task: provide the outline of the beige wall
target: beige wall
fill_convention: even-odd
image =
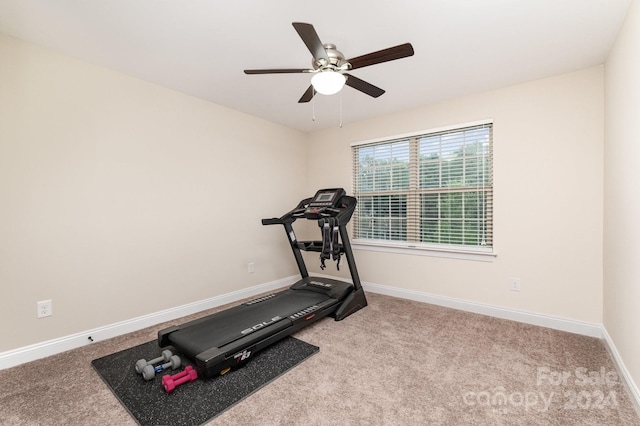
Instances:
[[[362,281],[491,305],[594,323],[602,323],[603,143],[603,67],[589,69],[445,102],[402,113],[312,134],[309,149],[309,190],[322,186],[341,186],[352,188],[350,143],[491,118],[494,122],[495,250],[498,256],[490,263],[358,250],[355,252]],[[509,277],[521,277],[522,292],[508,291]],[[333,165],[330,175],[324,176],[322,172],[328,163]]]
[[[278,215],[320,187],[343,186],[351,191],[350,143],[488,118],[494,119],[495,260],[489,263],[356,250],[362,281],[593,323],[602,323],[603,172],[604,94],[603,67],[595,68],[453,100],[394,115],[307,135],[8,38],[0,37],[0,279],[5,295],[0,301],[0,322],[16,326],[0,343],[0,352],[128,319],[296,274],[281,228],[262,228],[259,218]],[[52,298],[55,316],[42,321],[35,318],[35,301]],[[509,276],[522,278],[522,292],[507,290]],[[256,273],[250,276],[246,271],[248,261],[256,262]],[[309,256],[310,267],[319,272],[316,255]],[[326,164],[334,164],[327,175]]]
[[[640,168],[638,163],[640,153],[640,2],[634,0],[631,5],[623,28],[605,65],[606,111],[605,165],[604,244],[604,324],[635,382],[640,384],[640,188]]]
[[[294,261],[281,253],[288,248],[282,229],[262,227],[260,218],[276,216],[293,207],[306,193],[305,170],[306,138],[304,134],[0,35],[0,283],[3,295],[0,299],[0,352],[152,313],[296,274]],[[54,316],[36,320],[36,301],[52,298]],[[247,262],[255,262],[256,274],[247,274]]]

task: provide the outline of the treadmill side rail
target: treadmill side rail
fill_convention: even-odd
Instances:
[[[355,290],[348,295],[335,312],[334,315],[336,321],[340,321],[359,310],[367,306],[367,301],[364,292],[362,288]]]

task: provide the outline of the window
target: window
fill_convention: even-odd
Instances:
[[[354,216],[354,242],[397,247],[479,252],[492,252],[492,193],[492,122],[483,122],[458,128],[422,133],[388,140],[353,144],[353,160],[354,194],[358,199],[358,207]]]

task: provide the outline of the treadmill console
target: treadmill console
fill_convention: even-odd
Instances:
[[[318,191],[306,207],[303,215],[308,219],[317,219],[324,217],[336,216],[340,211],[338,207],[339,205],[339,201],[346,195],[346,191],[342,188],[335,188],[331,189],[323,189]]]

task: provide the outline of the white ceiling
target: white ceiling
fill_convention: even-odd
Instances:
[[[230,1],[208,0],[0,0],[0,32],[57,50],[63,53],[293,128],[308,132],[339,125],[341,103],[343,124],[416,107],[442,100],[590,67],[604,62],[622,23],[631,0],[329,0],[315,1],[289,0],[246,0]],[[291,24],[295,21],[312,23],[323,43],[332,43],[349,58],[408,42],[413,44],[415,56],[355,70],[352,74],[387,91],[376,100],[347,86],[340,94],[331,96],[317,95],[312,103],[300,104],[296,102],[309,86],[310,74],[244,75],[243,69],[270,68],[306,68],[311,66],[311,55]]]

